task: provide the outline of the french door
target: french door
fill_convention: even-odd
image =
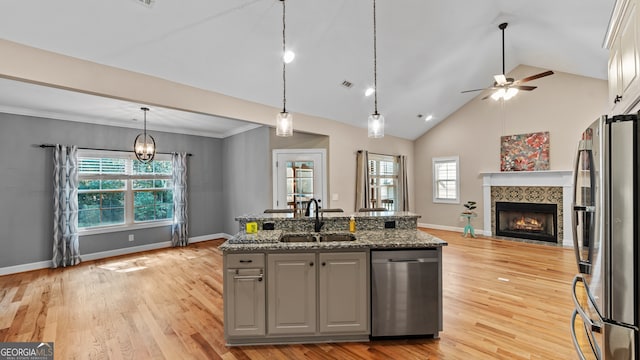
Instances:
[[[275,149],[273,153],[273,208],[281,208],[304,209],[311,198],[322,200],[326,199],[327,188],[326,181],[326,149]],[[328,207],[328,204],[321,203],[321,207]]]

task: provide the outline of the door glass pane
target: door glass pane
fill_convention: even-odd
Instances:
[[[286,171],[287,191],[286,189],[287,205],[291,208],[306,208],[306,202],[314,196],[314,161],[286,161]]]

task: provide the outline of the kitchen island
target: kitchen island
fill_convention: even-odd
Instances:
[[[416,228],[419,215],[406,212],[372,212],[351,214],[334,213],[326,214],[320,219],[309,217],[295,217],[291,214],[269,214],[247,215],[236,218],[240,226],[240,232],[220,246],[224,256],[224,284],[225,338],[228,345],[297,343],[340,341],[368,341],[371,334],[371,250],[431,250],[434,255],[434,281],[432,290],[437,300],[433,304],[433,330],[428,333],[436,338],[442,329],[442,311],[441,250],[447,243]],[[358,230],[349,233],[349,220],[353,215]],[[257,233],[246,233],[247,223],[256,223]],[[314,232],[319,220],[323,224],[320,232]]]

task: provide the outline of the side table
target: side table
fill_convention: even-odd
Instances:
[[[467,223],[466,224],[464,228],[463,235],[465,238],[469,233],[471,237],[476,238],[475,232],[473,227],[471,223],[471,219],[477,217],[477,213],[462,213],[460,214],[461,218],[465,218]]]

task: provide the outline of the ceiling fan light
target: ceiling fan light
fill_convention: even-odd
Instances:
[[[384,116],[380,114],[375,113],[368,116],[368,138],[380,138],[384,137]]]
[[[517,94],[519,90],[516,88],[508,88],[505,93],[504,95],[504,99],[507,100],[511,99],[513,97]]]
[[[491,96],[492,99],[496,101],[504,97],[505,91],[503,88],[499,88],[501,89],[496,90]]]
[[[278,113],[276,120],[276,135],[283,137],[289,137],[293,135],[293,119],[291,114],[285,111]]]

